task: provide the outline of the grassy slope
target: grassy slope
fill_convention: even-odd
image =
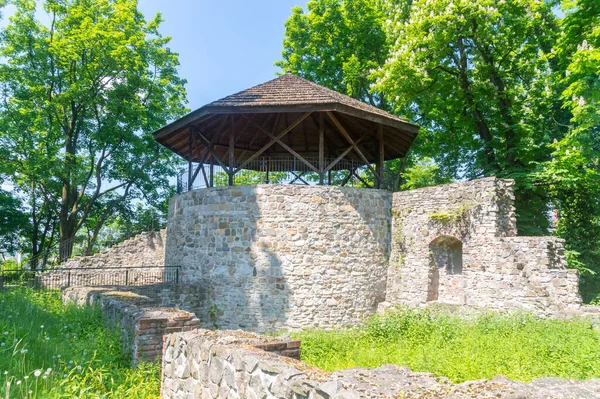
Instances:
[[[129,360],[121,356],[119,337],[104,326],[99,310],[62,306],[59,292],[36,292],[20,289],[0,293],[0,398],[159,398],[160,372],[158,365],[145,365],[135,370],[129,367]]]
[[[582,320],[565,321],[553,320],[538,320],[530,315],[503,316],[496,314],[486,314],[471,319],[440,313],[435,315],[427,311],[402,310],[385,316],[376,316],[366,321],[360,329],[330,332],[314,330],[294,334],[295,338],[302,340],[302,361],[330,371],[360,366],[371,368],[386,364],[397,364],[406,366],[416,371],[432,372],[449,378],[454,382],[492,377],[501,374],[515,380],[528,381],[534,378],[552,376],[574,379],[600,378],[600,331],[593,329],[590,321]]]

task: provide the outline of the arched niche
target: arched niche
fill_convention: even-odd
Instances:
[[[461,241],[454,237],[445,235],[435,238],[429,245],[429,273],[428,292],[427,301],[435,301],[439,299],[440,284],[444,284],[444,276],[461,275],[463,271],[463,245]]]

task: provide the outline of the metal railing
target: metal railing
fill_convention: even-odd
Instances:
[[[85,268],[58,268],[47,270],[29,270],[25,269],[13,270],[0,270],[0,289],[19,287],[29,287],[39,289],[58,289],[82,286],[135,286],[173,283],[177,285],[180,281],[180,266],[134,266],[130,267],[107,267]]]
[[[312,185],[319,183],[319,174],[303,162],[294,157],[270,157],[259,157],[246,164],[243,169],[236,172],[233,178],[233,185],[258,184],[289,184]],[[177,178],[177,194],[201,188],[225,186],[229,185],[229,177],[227,173],[222,167],[216,165],[202,164],[198,170],[198,164],[193,164],[192,170],[195,175],[191,188],[189,184],[189,172],[183,169]],[[338,161],[331,159],[325,159],[325,165],[336,164],[324,177],[324,185],[342,185],[350,187],[366,187],[365,182],[349,172],[354,171],[358,176],[368,169],[363,162],[351,159],[342,159]],[[319,158],[307,157],[306,160],[313,165],[319,165]]]

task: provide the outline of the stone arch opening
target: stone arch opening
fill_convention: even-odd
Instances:
[[[453,236],[443,236],[435,238],[429,245],[429,256],[430,254],[429,266],[428,301],[436,301],[440,299],[440,290],[447,291],[446,285],[452,284],[452,276],[461,275],[463,271],[463,245],[461,241]]]

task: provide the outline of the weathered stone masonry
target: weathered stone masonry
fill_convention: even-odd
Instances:
[[[256,331],[318,327],[331,328],[355,323],[379,309],[395,305],[423,306],[434,302],[502,310],[521,309],[548,316],[580,311],[577,271],[566,269],[562,240],[552,237],[517,237],[512,181],[492,178],[395,193],[385,191],[321,186],[268,185],[211,188],[192,191],[171,199],[168,234],[153,237],[155,241],[165,243],[165,259],[159,262],[161,245],[152,245],[157,264],[182,265],[180,280],[195,290],[194,305],[182,304],[182,308],[195,313],[207,329],[215,327]],[[141,236],[107,253],[86,260],[76,259],[79,265],[103,266],[108,258],[117,260],[125,266],[149,251],[148,237]]]
[[[141,287],[84,287],[68,288],[63,291],[63,303],[73,303],[80,306],[100,306],[104,316],[110,326],[119,330],[124,352],[130,356],[135,367],[139,361],[160,361],[162,353],[163,335],[176,332],[189,331],[199,328],[200,322],[194,313],[180,309],[181,305],[190,305],[196,296],[191,287],[157,285]]]
[[[80,268],[93,267],[95,268],[105,266],[111,267],[118,266],[164,266],[165,251],[166,229],[157,231],[144,232],[134,236],[106,250],[90,256],[76,256],[63,264],[62,268]]]
[[[394,193],[392,215],[393,221],[390,263],[387,287],[386,302],[420,306],[432,301],[502,310],[509,309],[523,309],[546,315],[579,308],[581,301],[578,291],[578,271],[565,269],[563,241],[554,237],[517,237],[512,181],[492,178],[478,180],[404,192]]]
[[[289,399],[310,398],[319,399],[342,398],[346,399],[363,398],[413,398],[464,399],[471,398],[492,399],[503,398],[556,399],[571,398],[592,399],[600,396],[600,380],[570,381],[558,378],[537,379],[530,383],[518,382],[499,377],[489,380],[468,381],[462,384],[453,384],[443,377],[436,377],[430,373],[416,373],[405,367],[386,365],[376,369],[355,368],[329,373],[292,359],[288,359],[257,349],[255,343],[265,338],[242,332],[199,330],[165,336],[162,373],[161,394],[162,399],[186,399],[199,398],[216,399],[239,398],[276,398]]]
[[[256,186],[222,187],[193,191],[174,197],[170,205],[165,263],[182,265],[182,282],[206,287],[205,313],[198,315],[201,320],[213,320],[218,327],[261,331],[285,328],[326,327],[355,323],[366,315],[375,312],[378,303],[384,301],[390,238],[390,216],[391,194],[385,191],[334,187],[314,187],[287,185],[260,185]]]
[[[562,240],[551,237],[517,237],[511,181],[494,178],[478,180],[391,194],[385,191],[321,186],[267,185],[213,188],[193,191],[175,197],[171,200],[166,249],[166,263],[182,265],[182,281],[202,287],[204,295],[199,317],[205,326],[261,331],[285,328],[334,327],[355,323],[382,307],[398,304],[418,306],[436,302],[500,309],[523,309],[546,315],[580,308],[577,271],[566,270]]]

